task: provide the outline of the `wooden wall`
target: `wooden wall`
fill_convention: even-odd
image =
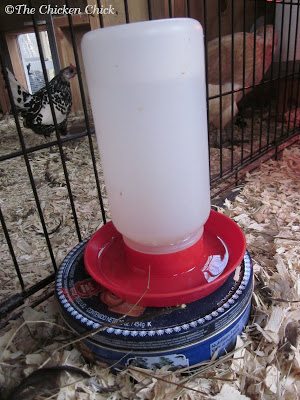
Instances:
[[[53,19],[57,46],[61,68],[63,68],[71,64],[76,65],[72,42],[71,33],[69,27],[69,19],[65,16],[64,16]],[[87,98],[87,88],[84,73],[80,42],[84,34],[90,30],[89,18],[87,16],[77,15],[72,18],[77,52],[82,73],[85,95]],[[78,80],[76,77],[70,80],[72,95],[72,111],[78,111],[82,110],[82,100]]]

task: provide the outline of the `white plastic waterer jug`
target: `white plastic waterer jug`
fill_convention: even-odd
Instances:
[[[186,18],[180,18],[133,23],[94,30],[85,35],[82,42],[82,51],[96,131],[113,223],[122,235],[127,246],[144,253],[163,254],[181,250],[193,244],[200,238],[210,211],[210,198],[206,103],[205,67],[203,31],[198,21]]]

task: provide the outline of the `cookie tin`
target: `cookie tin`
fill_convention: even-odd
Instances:
[[[78,244],[67,256],[62,263],[58,272],[56,280],[56,294],[63,318],[69,327],[78,334],[92,333],[83,340],[83,344],[87,347],[94,357],[108,364],[121,367],[131,364],[149,368],[154,368],[167,364],[175,368],[191,366],[202,361],[209,360],[216,352],[218,356],[231,349],[235,344],[237,335],[241,333],[249,318],[253,285],[253,274],[250,254],[246,252],[242,264],[237,269],[218,290],[204,298],[189,304],[172,307],[157,308],[136,306],[126,303],[92,280],[85,270],[83,256],[86,241]]]

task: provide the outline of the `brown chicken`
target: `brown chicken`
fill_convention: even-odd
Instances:
[[[215,128],[220,129],[222,123],[222,128],[225,128],[231,120],[238,112],[238,110],[236,98],[238,97],[239,93],[235,93],[233,96],[233,115],[232,112],[232,98],[231,94],[226,95],[222,96],[222,121],[220,119],[220,98],[218,97],[209,101],[209,122],[213,124]],[[220,91],[219,85],[208,84],[209,96],[214,97],[219,95]],[[222,93],[227,93],[232,91],[232,87],[231,82],[222,85]],[[242,86],[234,83],[233,89],[237,90],[242,88]]]
[[[208,72],[209,96],[215,96],[220,94],[219,85],[221,79],[222,89],[222,94],[231,91],[232,82],[232,69],[233,71],[234,89],[238,89],[243,87],[243,82],[247,92],[252,89],[248,89],[251,85],[260,83],[264,75],[271,65],[272,59],[273,25],[267,25],[265,35],[265,46],[264,43],[264,26],[260,27],[256,32],[256,39],[254,33],[237,32],[233,36],[234,49],[233,68],[232,67],[232,34],[221,37],[221,78],[219,72],[219,37],[208,42]],[[222,128],[220,125],[220,111],[219,98],[213,99],[209,101],[210,113],[210,121],[217,129],[224,128],[231,120],[231,95],[227,95],[222,97]],[[242,91],[234,94],[233,105],[233,116],[238,112],[237,104],[241,99],[243,95]],[[274,37],[274,52],[276,49],[278,40],[275,32]],[[245,37],[245,55],[244,52],[244,35]],[[255,68],[253,58],[255,56]]]

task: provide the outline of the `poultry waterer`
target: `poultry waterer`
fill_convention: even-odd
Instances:
[[[92,31],[83,36],[82,51],[112,221],[103,226],[86,242],[82,242],[71,251],[62,264],[56,280],[56,293],[61,306],[64,319],[74,331],[81,333],[99,329],[83,341],[90,354],[115,366],[133,364],[149,367],[155,367],[168,363],[175,367],[191,365],[210,358],[216,352],[220,355],[231,348],[249,318],[252,289],[252,269],[250,257],[246,251],[244,235],[234,221],[210,208],[205,69],[203,31],[198,21],[184,18],[132,23]]]

